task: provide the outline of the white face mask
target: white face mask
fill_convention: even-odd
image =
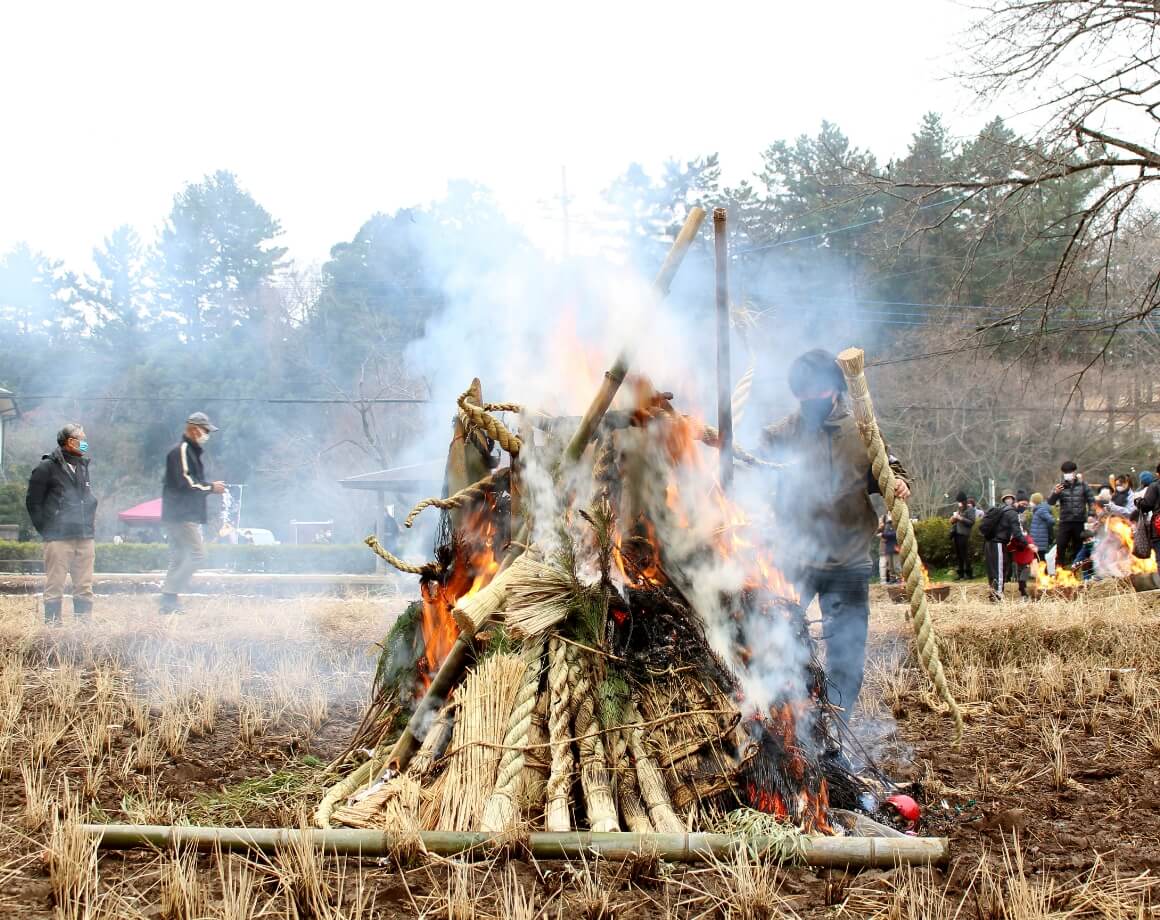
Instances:
[[[1070,482],[1074,481],[1076,477],[1076,473],[1066,473],[1062,476],[1065,482]]]
[[[203,431],[196,436],[195,440],[198,445],[203,447],[210,441],[210,433]]]

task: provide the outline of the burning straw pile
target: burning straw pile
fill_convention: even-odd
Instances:
[[[863,809],[883,787],[850,772],[838,741],[843,721],[827,700],[825,677],[814,656],[803,609],[717,483],[707,447],[718,447],[718,432],[674,409],[672,396],[628,375],[623,358],[607,374],[585,416],[556,418],[515,404],[488,404],[477,380],[461,395],[447,462],[445,498],[424,500],[406,522],[433,506],[443,515],[435,560],[419,567],[403,563],[368,538],[368,544],[391,563],[420,576],[420,600],[401,618],[384,644],[373,707],[352,746],[373,755],[325,796],[316,823],[410,834],[432,831],[509,835],[579,830],[679,834],[761,822],[762,833],[832,834],[839,809]],[[696,226],[691,221],[656,284],[662,295]],[[706,571],[733,573],[716,584],[705,584]],[[664,543],[657,534],[684,534],[694,539]],[[695,513],[681,496],[697,489]],[[739,462],[760,463],[734,448]]]

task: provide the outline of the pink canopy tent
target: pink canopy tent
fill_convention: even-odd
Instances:
[[[118,519],[123,523],[135,525],[157,525],[161,523],[162,499],[158,498],[142,503],[118,513]]]

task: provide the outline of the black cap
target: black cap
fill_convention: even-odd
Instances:
[[[811,396],[829,390],[838,393],[845,392],[846,386],[845,379],[834,355],[821,348],[808,351],[799,356],[791,363],[788,374],[789,386],[794,396],[799,398]]]
[[[1015,498],[1016,502],[1029,502],[1029,496],[1025,489],[1019,489],[1016,493]]]
[[[218,431],[219,429],[211,423],[206,413],[198,411],[190,414],[187,420],[187,424],[199,427],[209,432]]]
[[[968,497],[965,492],[961,491],[956,495],[955,501],[961,503],[965,503],[968,501]]]

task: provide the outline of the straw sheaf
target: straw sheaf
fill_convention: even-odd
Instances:
[[[526,664],[520,656],[512,654],[495,654],[483,660],[456,691],[460,709],[446,759],[449,764],[440,777],[441,782],[438,827],[446,830],[465,831],[478,828],[486,800],[494,785],[501,758],[502,744],[513,708],[521,690]]]
[[[531,638],[541,636],[567,618],[576,605],[577,584],[572,575],[557,564],[530,558],[525,553],[519,571],[512,574],[507,581],[507,600],[504,611],[504,622],[514,636]]]
[[[571,829],[569,809],[569,790],[571,785],[573,769],[572,741],[570,731],[572,712],[572,689],[580,673],[574,648],[558,638],[552,638],[550,645],[549,689],[550,693],[549,726],[549,740],[551,747],[551,766],[546,788],[545,828],[549,831],[567,831]]]

